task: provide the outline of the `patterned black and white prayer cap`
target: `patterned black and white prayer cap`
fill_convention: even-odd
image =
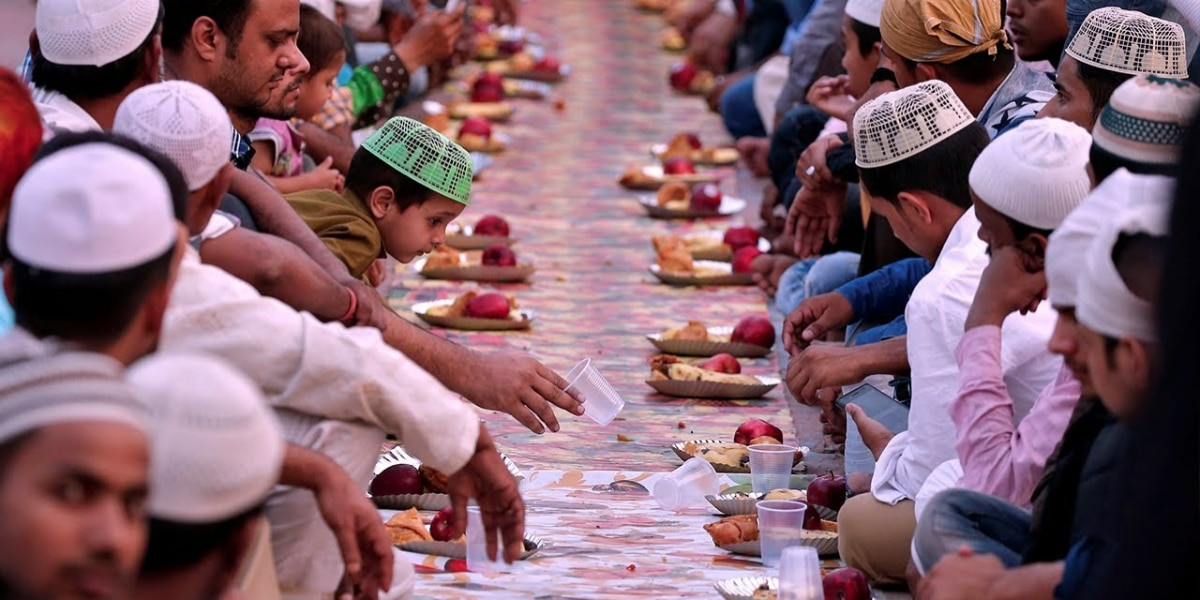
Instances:
[[[1114,156],[1133,162],[1148,165],[1171,165],[1178,161],[1190,124],[1200,109],[1200,87],[1184,80],[1150,75],[1139,75],[1125,82],[1116,89],[1097,120],[1093,130],[1093,144]]]

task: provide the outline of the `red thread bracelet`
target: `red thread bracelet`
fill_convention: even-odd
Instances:
[[[347,321],[354,317],[357,310],[358,303],[357,296],[350,287],[343,288],[349,293],[349,307],[344,315],[337,320],[343,322]]]

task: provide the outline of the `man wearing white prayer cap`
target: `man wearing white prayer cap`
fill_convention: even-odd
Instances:
[[[260,532],[258,525],[268,494],[279,479],[286,448],[278,422],[254,383],[221,360],[202,355],[159,353],[133,364],[127,374],[127,381],[150,408],[151,489],[146,508],[149,518],[149,539],[133,599],[216,600],[234,584]],[[263,592],[246,590],[254,598]]]
[[[36,12],[36,28],[32,46],[32,81],[36,87],[34,99],[50,132],[71,131],[76,132],[111,128],[114,113],[124,97],[139,87],[158,80],[162,52],[160,36],[162,13],[161,0],[38,0]]]
[[[163,158],[97,141],[71,144],[73,135],[50,141],[44,155],[29,170],[15,189],[6,240],[11,256],[4,284],[15,311],[17,327],[0,340],[0,513],[0,581],[23,597],[55,599],[82,598],[124,598],[142,557],[146,534],[143,507],[146,492],[148,451],[144,407],[122,380],[123,363],[154,349],[183,237],[173,218],[174,196],[182,200],[182,183],[176,171],[173,187],[154,160],[173,170]]]

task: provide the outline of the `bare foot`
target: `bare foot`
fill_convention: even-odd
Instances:
[[[768,153],[771,141],[767,138],[753,137],[744,137],[736,141],[736,145],[748,170],[757,177],[765,177],[771,175],[768,159]]]

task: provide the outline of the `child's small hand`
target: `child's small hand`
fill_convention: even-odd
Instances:
[[[328,189],[341,193],[344,186],[344,176],[336,169],[332,165],[333,157],[328,157],[308,174],[315,184],[314,189]]]
[[[366,273],[367,280],[372,287],[379,287],[386,277],[387,273],[387,259],[376,259],[368,269]]]

